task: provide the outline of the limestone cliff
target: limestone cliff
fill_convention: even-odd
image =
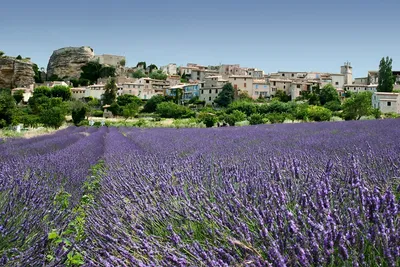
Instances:
[[[12,57],[2,57],[0,60],[0,88],[28,87],[35,82],[34,78],[35,74],[33,70],[33,63],[29,61],[25,60],[18,60]]]
[[[93,49],[87,46],[83,46],[81,47],[67,47],[59,49],[54,51],[49,60],[47,68],[47,76],[48,78],[55,74],[60,78],[65,78],[63,77],[72,78],[80,78],[81,68],[88,62],[93,59],[94,55]]]

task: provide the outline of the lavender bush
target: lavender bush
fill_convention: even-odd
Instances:
[[[185,129],[91,128],[73,128],[36,140],[30,145],[21,140],[10,141],[0,145],[7,159],[0,161],[0,207],[3,212],[0,218],[0,249],[4,265],[87,266],[400,266],[400,182],[399,178],[400,154],[400,120],[381,120],[332,123],[313,123],[203,129]],[[19,210],[15,215],[11,209]]]

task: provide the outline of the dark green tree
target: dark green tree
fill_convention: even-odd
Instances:
[[[87,108],[84,106],[81,107],[73,110],[72,111],[72,118],[73,122],[76,126],[80,124],[79,123],[85,119],[87,111]]]
[[[284,102],[288,102],[292,99],[291,98],[290,96],[286,94],[286,92],[282,90],[278,90],[275,95],[274,98],[279,101]]]
[[[22,56],[20,55],[19,55],[15,58],[18,60],[22,60]]]
[[[72,95],[70,88],[68,86],[56,85],[51,89],[52,95],[52,97],[59,97],[63,99],[63,101],[66,101],[71,99],[71,95]]]
[[[118,90],[116,83],[116,79],[114,78],[110,78],[105,86],[105,91],[103,95],[103,104],[106,105],[110,105],[115,102],[117,94],[117,90]]]
[[[217,97],[214,102],[220,106],[222,107],[226,107],[234,101],[234,89],[231,83],[228,83],[223,86],[222,90]]]
[[[59,75],[53,74],[47,79],[50,81],[61,81],[63,80],[59,77],[57,76]]]
[[[54,106],[50,108],[45,110],[40,114],[40,118],[41,122],[44,126],[53,128],[57,129],[62,126],[65,120],[66,113],[65,109],[61,106]]]
[[[156,70],[158,71],[151,72],[149,75],[150,78],[153,79],[162,80],[166,80],[168,76],[166,75],[168,74],[164,74],[161,70]]]
[[[164,96],[158,95],[156,95],[152,97],[146,102],[142,111],[144,112],[151,113],[156,111],[157,105],[165,101],[166,101]]]
[[[138,107],[142,105],[142,100],[136,96],[132,95],[125,94],[123,95],[122,95],[117,98],[117,102],[119,106],[124,107],[122,106],[126,106],[132,103],[135,103]]]
[[[324,105],[329,102],[334,101],[340,103],[339,96],[337,92],[337,91],[332,84],[326,84],[319,92],[319,100],[321,105]]]
[[[42,74],[37,65],[38,64],[33,64],[32,66],[35,76],[34,75],[35,83],[43,83],[45,77],[42,77]]]
[[[377,91],[380,92],[392,92],[395,79],[392,72],[392,59],[388,57],[386,57],[386,59],[383,57],[380,62],[379,67],[378,78],[378,82]]]
[[[8,93],[4,92],[0,92],[0,128],[2,128],[12,124],[14,115],[16,110],[16,103],[12,95]]]
[[[0,51],[0,58],[4,56],[6,54],[2,51]]]
[[[150,75],[153,71],[154,70],[158,70],[158,67],[154,64],[152,64],[148,66],[149,70]]]
[[[42,96],[51,97],[52,95],[52,91],[49,87],[45,86],[40,86],[36,88],[35,88],[33,92],[33,97],[38,97]]]
[[[138,62],[136,67],[138,68],[141,67],[142,69],[146,69],[147,65],[146,67],[146,62],[142,61],[143,62]]]
[[[146,75],[142,70],[136,70],[136,71],[132,73],[132,77],[135,78],[139,79],[147,76]]]
[[[250,125],[264,124],[262,123],[264,123],[264,119],[263,115],[259,114],[260,113],[255,113],[250,116],[249,121]]]
[[[123,107],[122,114],[124,116],[125,120],[130,119],[128,118],[133,118],[138,112],[139,106],[136,102],[132,102],[127,105]]]
[[[356,93],[352,94],[350,98],[346,99],[344,103],[343,104],[343,115],[346,121],[347,120],[358,120],[363,116],[367,116],[372,114],[373,113],[372,102],[372,92],[366,91],[368,92],[364,92]]]
[[[23,93],[24,95],[24,90],[19,90],[15,92],[14,92],[13,96],[17,104],[21,102],[23,99],[24,98]]]
[[[80,79],[83,79],[88,80],[92,84],[96,83],[99,78],[114,77],[115,77],[115,68],[110,66],[104,66],[97,61],[90,61],[85,65],[81,67],[82,73],[81,71]]]

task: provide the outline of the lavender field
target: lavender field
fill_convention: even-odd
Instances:
[[[27,139],[7,139],[0,142],[0,266],[400,266],[400,120],[377,120],[328,123],[310,123],[200,129],[83,128],[71,127],[49,135]]]

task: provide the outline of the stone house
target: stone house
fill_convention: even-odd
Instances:
[[[105,84],[93,84],[95,85],[91,85],[86,88],[84,97],[92,97],[101,100],[103,95],[105,92]],[[116,83],[117,89],[117,97],[123,94],[123,87],[117,84]]]
[[[232,85],[235,91],[235,95],[237,95],[242,91],[246,91],[250,97],[251,96],[253,95],[253,77],[248,75],[232,75],[228,77],[228,83],[229,81]]]
[[[227,83],[228,83],[228,80],[223,79],[221,75],[217,76],[210,76],[205,78],[204,86],[200,90],[199,99],[203,101],[207,104],[209,104],[213,105],[215,100],[220,92],[222,91],[222,87]]]
[[[138,79],[136,82],[130,83],[126,83],[122,84],[123,92],[123,94],[127,94],[134,95],[138,97],[143,100],[147,100],[156,95],[165,95],[165,90],[170,86],[168,81],[164,80],[159,80],[148,78],[141,78],[142,79]]]
[[[177,65],[175,63],[171,63],[165,66],[161,66],[160,69],[162,72],[168,75],[176,75],[177,73]]]
[[[270,98],[272,95],[272,91],[271,93],[270,87],[268,83],[265,79],[254,79],[253,82],[252,86],[253,86],[252,90],[252,95],[249,96],[253,98],[254,99],[256,99],[260,97],[263,98]]]
[[[200,84],[182,84],[178,85],[172,86],[167,89],[166,88],[165,94],[168,96],[175,97],[178,90],[180,90],[182,94],[182,96],[181,100],[184,102],[188,101],[194,97],[198,96],[199,98],[200,92]]]
[[[399,93],[379,92],[374,92],[372,98],[372,102],[373,108],[377,108],[383,113],[387,113],[391,112],[395,113],[400,114],[400,95]]]
[[[32,86],[28,88],[24,87],[15,88],[11,90],[12,95],[18,91],[23,91],[23,97],[22,102],[27,103],[28,103],[29,99],[33,96],[33,91],[32,87],[34,86]]]
[[[71,98],[75,100],[79,100],[84,98],[86,94],[86,89],[85,87],[81,87],[79,88],[73,88],[69,89],[71,90]]]

